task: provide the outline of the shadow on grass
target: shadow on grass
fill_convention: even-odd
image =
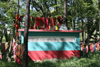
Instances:
[[[59,59],[55,61],[56,60],[47,60],[40,62],[35,62],[30,60],[29,62],[28,60],[28,67],[100,67],[100,62],[99,64],[100,60],[100,51],[93,53],[91,52],[89,53],[88,58],[79,58],[73,57],[69,59],[65,60],[67,59],[63,59],[61,60]],[[7,60],[3,59],[5,60],[0,60],[0,67],[22,67],[15,62],[12,62],[8,63]]]
[[[93,63],[88,66],[89,67],[100,67],[100,63],[99,66],[97,63]]]
[[[49,61],[44,61],[42,62],[30,62],[28,67],[58,67],[57,64],[54,63]]]

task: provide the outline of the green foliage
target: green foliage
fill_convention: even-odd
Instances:
[[[2,43],[6,43],[6,39],[4,37],[2,40]]]
[[[0,67],[20,67],[20,65],[19,65],[14,62],[8,62],[4,61],[4,62],[0,60]]]
[[[30,10],[30,15],[35,17],[39,17],[40,16],[38,12],[34,12],[33,10]]]
[[[78,21],[81,22],[81,20],[84,20],[83,26],[84,30],[88,35],[89,33],[89,36],[90,38],[95,29],[99,30],[98,29],[98,26],[95,25],[98,25],[98,20],[96,20],[97,23],[96,24],[94,23],[93,22],[94,19],[98,18],[98,0],[89,0],[91,1],[83,0],[67,0],[67,24],[69,29],[72,28],[72,17],[74,22],[75,22],[75,19],[78,18]],[[63,6],[64,0],[52,0],[54,1],[48,0],[33,0],[36,2],[31,2],[31,6],[30,15],[34,16],[35,17],[39,17],[44,14],[42,13],[45,12],[46,16],[49,17],[51,13],[52,18],[53,17],[63,16],[64,15],[63,11],[64,13],[64,9]],[[1,11],[0,12],[4,12],[0,15],[2,16],[1,18],[5,23],[10,22],[14,23],[13,22],[14,18],[13,19],[14,15],[14,10],[17,14],[17,1],[15,0],[11,0],[6,1],[1,1],[0,4],[1,6],[0,7]],[[26,0],[20,0],[21,4],[20,5],[20,9],[19,11],[20,15],[26,14]],[[82,25],[80,22],[79,26],[79,30],[82,30]],[[41,7],[41,3],[42,4],[44,8]],[[8,16],[6,18],[4,15],[4,14]],[[88,20],[86,21],[85,22],[85,17]],[[36,9],[37,7],[37,11]],[[57,11],[56,9],[57,7]]]
[[[16,7],[17,8],[16,4],[17,6],[17,2],[14,0],[10,0],[2,1],[0,0],[0,10],[1,8],[0,13],[0,29],[2,29],[2,34],[0,36],[4,36],[4,32],[3,32],[6,28],[8,32],[9,29],[11,31],[14,25],[13,23],[15,18],[14,19],[15,14],[13,13],[17,11]],[[10,33],[7,38],[10,39],[8,41],[12,40],[11,39],[11,33]],[[4,42],[5,42],[5,40],[1,40]],[[10,36],[9,37],[9,35],[10,35]]]
[[[65,60],[67,59],[61,59],[63,60],[58,59],[46,60],[45,60],[41,62],[37,62],[29,61],[28,67],[100,67],[100,63],[99,65],[100,59],[100,51],[98,51],[93,53],[91,52],[88,53],[88,58],[84,58],[80,57],[81,58],[76,57],[72,57],[72,58]],[[22,67],[20,65],[14,62],[9,62],[11,63],[6,62],[6,60],[0,60],[0,67],[9,67],[7,66],[12,67]]]

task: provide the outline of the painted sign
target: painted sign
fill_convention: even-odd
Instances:
[[[28,42],[76,42],[76,37],[74,36],[29,36],[28,38]]]

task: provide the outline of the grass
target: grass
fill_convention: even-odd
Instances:
[[[46,60],[41,62],[37,62],[29,61],[28,67],[100,67],[100,51],[96,52],[92,53],[90,51],[87,58],[85,58],[79,57],[81,58],[73,57],[72,58],[65,60],[67,59],[61,59],[63,60],[57,59],[56,61],[54,60]],[[10,62],[9,64],[6,60],[0,60],[0,67],[21,67],[21,66],[14,62]]]

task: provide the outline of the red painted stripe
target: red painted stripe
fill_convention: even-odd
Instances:
[[[70,30],[41,30],[33,29],[29,29],[30,32],[82,32],[82,31]],[[18,29],[18,31],[24,31],[24,29]]]
[[[34,61],[41,60],[50,59],[57,58],[62,59],[63,58],[67,59],[73,57],[71,56],[76,56],[80,57],[80,50],[74,50],[72,51],[28,51],[28,56]]]

